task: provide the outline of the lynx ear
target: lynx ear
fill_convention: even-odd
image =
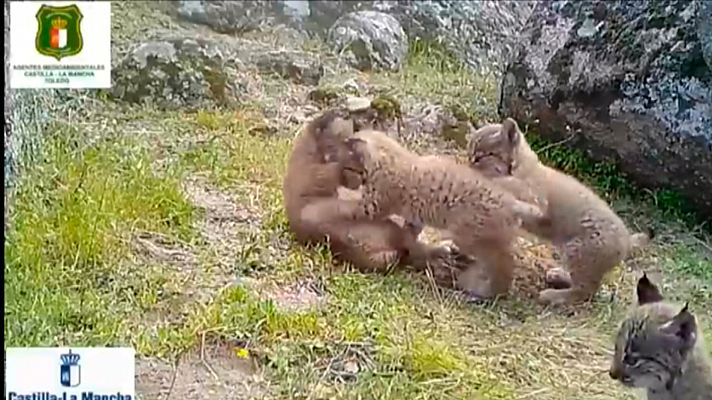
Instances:
[[[344,140],[344,142],[349,149],[350,150],[357,150],[359,145],[362,145],[366,143],[363,139],[354,137],[349,137]]]
[[[344,140],[344,143],[349,152],[349,156],[353,162],[355,162],[359,165],[364,165],[364,155],[362,151],[359,151],[361,146],[365,145],[367,143],[363,139],[355,137],[351,137]]]
[[[649,280],[646,273],[644,273],[637,283],[636,291],[639,305],[657,302],[662,301],[663,297],[660,292],[658,288]]]
[[[519,129],[516,121],[512,118],[507,117],[502,123],[501,126],[502,126],[501,131],[505,136],[509,143],[514,146],[518,145],[520,138]]]
[[[685,351],[691,349],[695,345],[697,338],[697,323],[693,314],[689,312],[687,303],[682,310],[670,321],[660,327],[660,332],[674,337],[678,344],[680,349]]]

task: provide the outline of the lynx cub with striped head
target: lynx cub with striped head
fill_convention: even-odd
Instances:
[[[637,286],[638,304],[620,326],[615,345],[615,352],[609,373],[611,377],[629,387],[647,389],[647,400],[712,400],[712,364],[705,348],[701,330],[694,315],[689,311],[688,306],[675,306],[665,301],[657,288],[644,274],[639,280]]]

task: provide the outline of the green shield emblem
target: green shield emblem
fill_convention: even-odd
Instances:
[[[36,15],[38,26],[35,43],[36,49],[40,54],[56,58],[58,61],[65,57],[76,55],[80,53],[83,47],[83,39],[81,31],[81,21],[83,17],[78,7],[74,5],[59,7],[54,6],[42,5]]]

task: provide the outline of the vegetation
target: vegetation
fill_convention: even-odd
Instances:
[[[566,312],[547,310],[516,294],[507,299],[480,305],[466,304],[453,294],[435,289],[425,277],[398,272],[385,276],[358,273],[335,263],[324,248],[307,249],[293,244],[282,208],[281,183],[293,133],[264,134],[267,108],[259,102],[234,110],[207,110],[191,113],[127,106],[103,100],[97,102],[83,121],[59,121],[47,131],[48,139],[39,162],[25,171],[18,185],[5,242],[5,346],[94,345],[134,345],[139,355],[172,361],[217,342],[234,348],[233,358],[249,358],[260,364],[269,383],[263,395],[273,399],[394,399],[568,399],[577,397],[603,399],[633,399],[633,395],[611,382],[605,373],[616,323],[632,298],[632,285],[641,269],[660,272],[673,299],[687,301],[708,329],[712,329],[712,259],[709,236],[701,230],[690,232],[665,196],[636,191],[610,167],[588,162],[578,153],[553,146],[543,152],[545,158],[570,172],[588,177],[633,227],[654,226],[659,236],[651,247],[609,277],[602,292],[592,304]],[[383,89],[405,106],[415,99],[462,107],[483,118],[492,113],[494,83],[474,76],[463,66],[437,52],[437,48],[415,42],[408,64],[402,72],[365,76],[370,86]],[[112,21],[129,33],[130,13]],[[131,13],[147,13],[145,6],[132,7]]]

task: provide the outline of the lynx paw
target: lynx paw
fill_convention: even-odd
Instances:
[[[460,249],[456,246],[452,240],[441,240],[437,245],[438,247],[447,249],[449,253],[454,255],[456,254],[460,254]]]
[[[546,289],[539,292],[538,298],[539,302],[545,305],[558,306],[567,304],[569,300],[569,290],[565,289]]]
[[[570,275],[567,271],[562,268],[553,268],[546,271],[545,282],[548,288],[559,289],[567,289],[572,287],[573,283]]]
[[[438,258],[449,267],[458,270],[465,270],[474,264],[475,260],[471,257],[461,252],[457,246],[450,240],[444,240],[439,243],[437,247]]]
[[[490,298],[481,296],[480,294],[475,291],[471,290],[464,290],[466,291],[462,291],[462,294],[466,303],[475,304],[480,304],[485,303],[491,300]]]

